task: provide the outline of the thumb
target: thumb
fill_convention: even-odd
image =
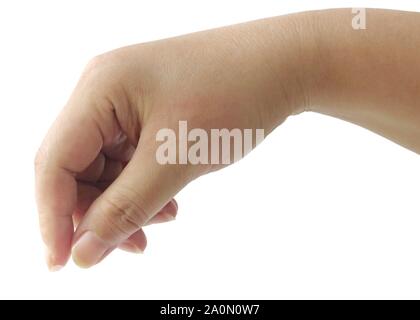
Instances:
[[[96,264],[120,244],[143,226],[172,199],[175,194],[188,182],[185,175],[186,166],[172,165],[162,165],[157,162],[155,154],[156,142],[152,136],[144,133],[144,128],[137,148],[132,158],[118,178],[114,182],[104,193],[93,202],[77,229],[74,236],[74,243],[72,253],[75,264],[87,268]]]

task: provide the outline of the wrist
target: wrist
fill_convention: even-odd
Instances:
[[[305,111],[311,110],[313,104],[316,103],[322,81],[325,62],[321,53],[320,36],[317,19],[317,12],[305,12],[264,20],[262,21],[268,25],[268,30],[271,38],[268,46],[270,49],[270,53],[262,53],[266,57],[270,57],[270,77],[274,83],[274,92],[272,101],[267,106],[265,111],[266,117],[267,128],[273,128],[283,122],[288,116],[300,114]]]

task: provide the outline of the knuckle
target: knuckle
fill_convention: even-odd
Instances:
[[[105,204],[109,211],[109,213],[106,217],[106,223],[109,230],[113,236],[122,234],[127,237],[139,229],[145,224],[148,219],[148,217],[145,211],[138,201],[119,192],[118,195],[105,199]]]
[[[85,67],[83,72],[82,75],[82,79],[86,79],[88,80],[93,78],[94,79],[100,78],[102,74],[103,70],[105,70],[108,65],[109,67],[110,63],[111,58],[112,60],[113,54],[111,53],[104,53],[91,58],[90,60]]]
[[[108,55],[109,54],[104,53],[104,54],[97,55],[90,59],[85,68],[85,72],[88,73],[91,71],[94,71],[101,67],[105,62]]]

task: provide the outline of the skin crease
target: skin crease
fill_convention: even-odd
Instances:
[[[157,146],[156,133],[160,128],[173,128],[176,133],[179,120],[188,120],[188,128],[202,128],[208,131],[213,128],[265,129],[266,135],[290,116],[306,111],[315,111],[359,124],[419,153],[420,149],[420,109],[417,104],[420,97],[420,60],[417,53],[420,46],[420,14],[381,10],[367,10],[367,30],[353,30],[351,26],[352,13],[349,9],[310,12],[278,17],[122,48],[96,57],[89,63],[68,102],[45,138],[35,159],[37,200],[42,234],[48,249],[47,262],[52,271],[65,265],[71,252],[76,263],[83,268],[96,264],[117,247],[134,251],[143,251],[147,242],[141,227],[149,223],[171,221],[178,210],[173,198],[190,180],[222,167],[211,165],[159,165],[155,158]]]

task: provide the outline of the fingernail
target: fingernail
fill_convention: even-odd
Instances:
[[[143,250],[138,247],[134,244],[130,242],[126,241],[122,243],[118,246],[119,249],[132,253],[140,254],[143,253]]]
[[[172,200],[174,204],[175,205],[177,210],[178,210],[178,204],[176,200],[174,199]]]
[[[62,269],[64,265],[60,265],[56,264],[54,255],[51,254],[47,247],[45,247],[45,257],[49,271],[52,272],[56,272]]]
[[[175,220],[176,216],[172,215],[168,213],[164,213],[163,215],[163,219],[165,222],[169,222]]]
[[[72,252],[72,256],[75,263],[80,267],[84,268],[88,268],[98,263],[109,250],[109,246],[102,240],[92,231],[86,231],[80,238],[73,247]]]
[[[56,272],[60,271],[63,267],[62,265],[51,265],[53,266],[49,266],[49,271],[52,272]]]

